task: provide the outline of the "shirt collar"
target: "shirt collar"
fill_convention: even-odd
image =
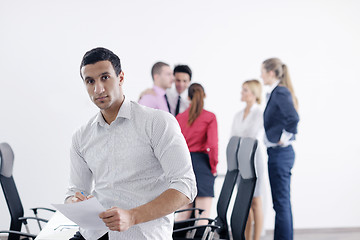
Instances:
[[[188,96],[188,89],[187,89],[183,91],[184,92],[180,94],[182,100],[187,100]],[[177,94],[179,95],[178,92]]]
[[[269,89],[269,93],[273,93],[271,92],[279,85],[280,81],[281,80],[278,80],[276,81],[271,85]]]
[[[164,96],[166,92],[165,90],[160,87],[154,85],[153,88],[156,94],[160,96]]]
[[[122,118],[131,119],[131,105],[130,101],[125,98],[118,112],[116,119],[118,118]],[[107,124],[101,112],[102,111],[99,111],[95,118],[93,122],[93,124],[98,123],[101,125],[99,126],[104,126]]]
[[[259,104],[256,102],[251,106],[250,111],[251,112],[255,109],[259,107]]]

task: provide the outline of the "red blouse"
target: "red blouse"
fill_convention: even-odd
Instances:
[[[178,114],[176,118],[178,121],[181,128],[182,133],[184,136],[188,146],[190,152],[203,152],[209,154],[209,160],[211,168],[211,172],[214,174],[217,172],[216,167],[218,163],[218,139],[217,122],[215,114],[212,113],[203,109],[199,116],[190,127],[187,122],[189,117],[189,107],[184,113]]]

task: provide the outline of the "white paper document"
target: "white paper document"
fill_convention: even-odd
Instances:
[[[106,210],[99,202],[95,197],[94,197],[87,200],[75,203],[65,204],[52,204],[56,209],[69,219],[74,222],[79,226],[84,229],[93,230],[99,230],[108,229],[105,224],[99,216],[100,213]]]

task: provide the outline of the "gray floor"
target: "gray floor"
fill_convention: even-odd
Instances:
[[[299,229],[294,231],[294,240],[360,240],[360,228],[340,228],[336,229]],[[272,240],[273,238],[273,231],[267,231],[265,237],[261,238],[261,240]]]
[[[294,240],[360,240],[360,227],[358,228],[349,228],[327,229],[298,229],[294,231]],[[261,240],[272,240],[273,238],[273,231],[267,231],[266,236],[261,238]],[[0,240],[6,240],[6,238],[0,235]]]

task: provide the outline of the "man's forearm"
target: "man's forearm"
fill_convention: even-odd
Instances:
[[[181,207],[189,203],[190,202],[189,198],[182,193],[177,190],[173,189],[169,189],[164,192],[158,197],[152,201],[148,203],[135,208],[130,210],[134,218],[134,223],[137,224],[150,221],[164,216],[169,214],[175,211]]]

